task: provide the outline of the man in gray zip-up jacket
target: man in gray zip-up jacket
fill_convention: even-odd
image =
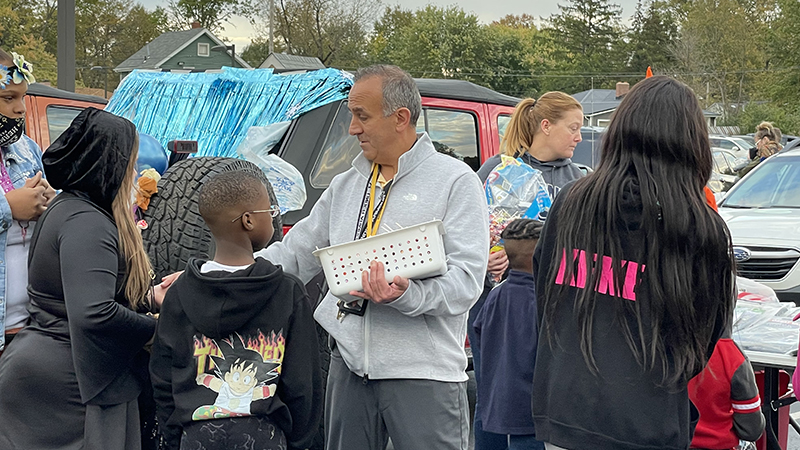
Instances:
[[[335,297],[329,293],[315,311],[315,319],[328,331],[336,343],[331,359],[326,400],[326,441],[328,450],[382,450],[390,436],[397,450],[435,449],[466,449],[469,431],[464,348],[468,311],[481,293],[488,256],[488,210],[480,181],[466,164],[436,151],[427,133],[416,134],[415,127],[421,108],[419,93],[411,76],[394,66],[374,66],[358,71],[348,104],[353,116],[349,131],[359,139],[362,150],[350,170],[334,178],[307,218],[296,224],[283,240],[262,251],[262,255],[307,282],[322,268],[312,252],[318,248],[349,242],[365,235],[361,222],[365,219],[380,234],[390,228],[405,227],[436,219],[444,221],[444,245],[447,258],[447,273],[418,281],[395,277],[392,284],[385,282],[382,265],[375,263],[363,276],[364,292],[357,295],[369,300],[363,315],[341,314]],[[372,207],[366,193],[376,196]],[[379,213],[382,199],[385,203],[383,214]],[[371,188],[373,177],[377,177],[377,185]]]

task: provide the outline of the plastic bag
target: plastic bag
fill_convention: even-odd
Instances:
[[[796,354],[800,335],[800,323],[794,321],[794,317],[800,312],[800,308],[796,307],[793,303],[738,300],[734,312],[734,320],[732,337],[743,349],[748,350],[792,355]]]
[[[754,301],[771,302],[775,303],[780,301],[773,289],[761,283],[743,277],[737,276],[736,280],[738,299]]]
[[[294,167],[276,155],[268,153],[283,136],[289,127],[290,121],[277,123],[263,127],[250,127],[244,140],[237,149],[237,155],[257,165],[265,174],[272,186],[280,207],[281,214],[291,211],[301,209],[306,201],[307,195],[302,174]]]
[[[499,250],[502,245],[500,235],[508,223],[519,218],[540,219],[540,214],[548,210],[552,203],[547,189],[547,185],[540,171],[532,168],[520,159],[502,155],[501,162],[489,175],[485,183],[485,193],[489,207],[491,244],[493,251]]]

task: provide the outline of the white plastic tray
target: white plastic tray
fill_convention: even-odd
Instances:
[[[395,276],[418,279],[444,274],[447,269],[443,242],[444,226],[439,219],[371,237],[347,243],[316,250],[313,254],[319,258],[330,290],[335,296],[349,298],[349,291],[362,291],[362,271],[369,269],[370,262],[374,260],[380,261],[384,264],[386,281],[391,283]]]

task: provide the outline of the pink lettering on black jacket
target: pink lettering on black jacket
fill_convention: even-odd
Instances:
[[[621,260],[618,265],[626,271],[622,288],[615,286],[612,268],[614,264],[611,257],[602,256],[601,273],[594,291],[600,294],[621,297],[628,300],[635,301],[636,297],[635,291],[636,285],[640,279],[640,274],[644,272],[646,265],[631,261]],[[573,267],[577,259],[577,267],[572,276],[570,286],[585,289],[588,277],[588,273],[586,261],[586,252],[583,250],[573,249]],[[564,285],[566,269],[566,251],[563,252],[555,283],[560,285]],[[597,265],[598,254],[593,256],[593,267]]]

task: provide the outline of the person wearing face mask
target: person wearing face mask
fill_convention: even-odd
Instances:
[[[4,331],[0,336],[0,354],[28,320],[27,269],[27,257],[30,239],[36,221],[56,194],[44,178],[42,173],[41,150],[35,142],[24,134],[26,109],[24,100],[29,84],[35,82],[31,65],[15,53],[10,55],[0,48],[0,184],[4,194],[0,199],[0,301],[0,323]]]
[[[527,98],[519,102],[511,118],[501,143],[501,153],[490,158],[483,164],[477,173],[481,181],[485,183],[489,175],[501,163],[501,154],[519,158],[534,169],[541,171],[548,188],[550,196],[554,199],[562,187],[574,180],[581,178],[584,174],[571,160],[575,147],[581,140],[580,129],[583,123],[583,113],[581,104],[571,96],[562,92],[555,91],[546,93],[537,99]],[[499,250],[490,254],[483,293],[476,304],[470,309],[468,332],[470,342],[475,342],[476,337],[472,325],[496,279],[500,279],[508,269],[508,259],[504,250]],[[502,430],[484,430],[477,413],[474,423],[476,450],[499,450],[507,447],[506,437]],[[477,381],[480,377],[480,352],[473,346],[473,363]],[[477,398],[476,411],[481,410],[481,399]]]

